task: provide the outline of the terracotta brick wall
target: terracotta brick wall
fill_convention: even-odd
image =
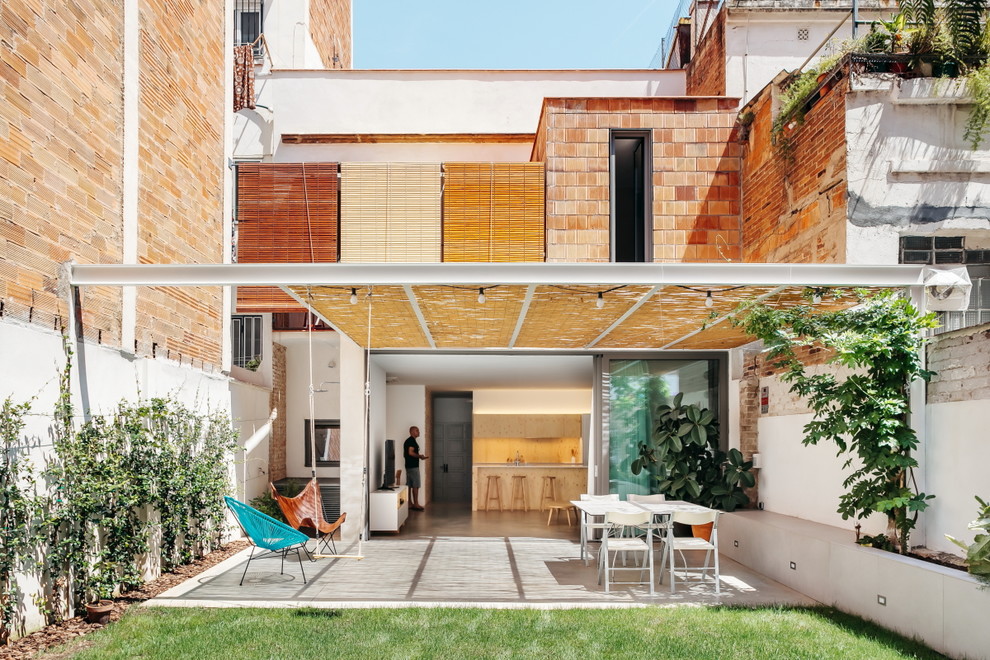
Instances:
[[[770,135],[773,118],[770,86],[752,102],[754,117],[743,159],[743,261],[755,262],[843,263],[846,255],[845,238],[847,195],[845,117],[845,95],[849,85],[845,77],[807,113],[803,124],[799,124],[789,133],[791,157],[772,146]]]
[[[725,20],[727,9],[724,5],[719,14],[714,20],[703,40],[698,44],[691,61],[686,68],[686,90],[688,96],[721,96],[726,94],[726,71]]]
[[[272,343],[272,389],[270,395],[269,409],[277,409],[278,415],[272,427],[269,443],[269,477],[272,482],[287,477],[286,458],[286,421],[287,417],[286,404],[286,347],[277,343]]]
[[[330,69],[352,69],[351,55],[352,47],[351,22],[351,0],[310,0],[310,24],[311,36],[320,54],[324,67]]]
[[[222,3],[186,3],[173,0],[143,0],[141,10],[140,124],[139,139],[140,146],[138,256],[141,263],[215,263],[222,262],[224,169],[223,140],[225,74],[223,44],[224,16]],[[220,287],[139,288],[137,306],[137,340],[139,353],[149,354],[154,344],[170,358],[207,368],[219,366],[221,357],[222,304]]]
[[[8,0],[0,4],[0,315],[55,329],[63,327],[67,306],[56,290],[60,263],[72,259],[80,263],[111,263],[121,261],[121,230],[122,12],[119,4],[94,0],[81,0],[59,9],[26,0]],[[121,289],[94,287],[83,291],[83,327],[88,339],[119,345]]]
[[[720,261],[740,258],[740,146],[735,136],[736,99],[686,99],[649,98],[589,99],[546,99],[534,153],[536,159],[543,155],[547,173],[547,261],[609,261],[609,129],[650,129],[653,137],[653,255],[655,261],[676,262]]]

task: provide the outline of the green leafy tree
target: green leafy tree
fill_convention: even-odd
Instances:
[[[764,342],[773,365],[783,370],[782,380],[791,384],[791,391],[807,399],[815,417],[804,428],[804,444],[835,443],[839,455],[850,454],[844,466],[853,470],[842,484],[847,489],[840,499],[838,511],[844,519],[863,519],[874,513],[883,513],[888,519],[887,536],[897,551],[907,553],[910,532],[932,496],[917,491],[913,474],[917,463],[911,454],[918,446],[917,434],[910,425],[909,385],[916,380],[928,380],[932,373],[924,369],[921,356],[924,340],[922,332],[937,325],[933,314],[921,315],[908,301],[889,292],[872,295],[858,291],[859,305],[847,310],[819,312],[811,303],[808,291],[809,304],[782,309],[759,303],[744,304],[732,322]],[[799,347],[823,346],[832,351],[828,363],[848,368],[848,375],[840,375],[840,370],[811,374],[794,350]]]

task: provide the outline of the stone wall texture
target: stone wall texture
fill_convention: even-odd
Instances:
[[[724,6],[697,47],[686,69],[686,90],[688,96],[721,96],[726,94],[726,60],[725,29],[727,8]]]
[[[122,109],[122,12],[119,3],[83,0],[62,7],[25,0],[9,0],[0,4],[0,315],[58,330],[65,327],[67,304],[57,291],[60,263],[70,260],[85,263],[112,263],[121,261]],[[121,290],[98,287],[83,291],[82,324],[87,339],[113,345],[120,343]]]
[[[967,328],[936,336],[927,347],[927,368],[936,372],[928,385],[928,404],[990,399],[990,326],[983,325],[973,328]]]
[[[318,50],[324,67],[330,69],[352,69],[351,0],[310,0],[310,25],[311,37]]]
[[[269,477],[272,482],[287,477],[286,432],[287,422],[286,347],[282,344],[272,343],[272,385],[269,408],[278,410],[278,415],[272,426],[269,442]]]
[[[742,167],[743,227],[742,254],[746,262],[843,263],[846,255],[845,237],[847,194],[845,118],[845,95],[848,89],[848,78],[843,78],[805,114],[803,121],[796,120],[792,129],[784,131],[790,146],[773,145],[771,141],[773,114],[772,96],[774,85],[769,86],[750,103],[753,115]]]
[[[609,262],[610,218],[609,155],[610,129],[649,129],[653,138],[653,260],[665,262],[716,262],[740,259],[740,146],[735,136],[736,99],[609,98],[546,99],[533,157],[546,163],[547,262]]]

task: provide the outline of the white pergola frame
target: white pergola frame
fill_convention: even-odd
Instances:
[[[636,285],[789,286],[833,287],[910,287],[923,285],[923,270],[931,266],[895,265],[781,264],[729,263],[440,263],[209,264],[68,264],[71,286],[211,286],[248,285],[285,286],[466,285]]]

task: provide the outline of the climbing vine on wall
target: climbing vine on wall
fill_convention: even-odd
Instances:
[[[24,426],[24,417],[30,409],[30,403],[15,403],[9,397],[3,401],[0,411],[0,500],[0,644],[10,635],[21,593],[14,576],[30,559],[33,546],[32,505],[30,490],[34,485],[32,469],[25,456],[22,446],[21,432]]]
[[[10,627],[19,593],[16,586],[18,547],[40,541],[37,569],[43,586],[35,600],[51,621],[65,617],[70,606],[112,596],[116,591],[141,585],[148,567],[168,570],[217,548],[226,530],[221,497],[229,491],[229,468],[237,437],[226,414],[215,412],[200,413],[169,397],[135,403],[121,402],[111,414],[90,416],[78,426],[70,393],[71,353],[66,349],[67,363],[59,378],[60,387],[51,430],[53,445],[34,491],[34,473],[26,463],[14,461],[10,447],[20,440],[26,406],[5,402],[0,430],[7,453],[0,463],[0,497],[4,497],[0,522],[23,533],[0,536],[0,585],[5,627]]]

